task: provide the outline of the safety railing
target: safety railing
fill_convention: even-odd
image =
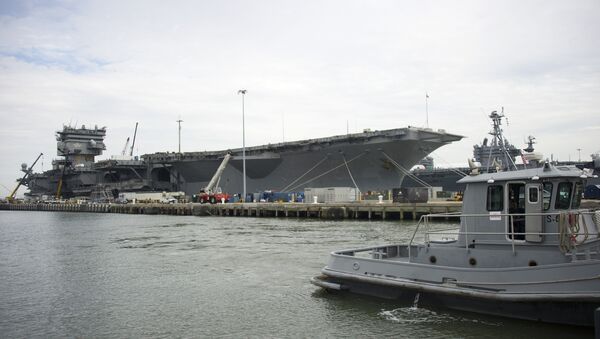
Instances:
[[[445,213],[441,214],[430,214],[421,216],[407,246],[409,261],[411,257],[411,249],[420,230],[424,233],[423,241],[426,245],[431,243],[430,235],[454,236],[458,237],[451,241],[447,238],[444,242],[450,243],[458,240],[460,236],[464,236],[464,245],[467,250],[470,245],[470,237],[481,235],[507,236],[511,243],[513,253],[516,252],[516,244],[524,243],[528,235],[543,236],[558,236],[558,244],[563,253],[569,253],[574,256],[578,254],[572,250],[577,246],[589,241],[599,241],[600,217],[600,211],[566,211],[564,212],[532,213],[510,213],[476,214]],[[524,218],[528,216],[538,216],[543,217],[552,216],[557,225],[557,232],[515,232],[515,218],[519,217]],[[501,221],[503,217],[509,218],[510,230],[501,232],[478,232],[469,230],[469,220],[476,218],[494,218]],[[431,230],[431,220],[441,218],[446,219],[450,216],[461,216],[461,224],[449,229],[441,230]],[[516,239],[518,235],[524,239]]]

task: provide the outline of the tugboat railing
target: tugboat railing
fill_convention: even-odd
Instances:
[[[559,225],[559,232],[515,232],[514,227],[514,217],[537,216],[555,216],[560,219],[565,215],[576,215],[578,219],[582,215],[590,215],[596,226],[596,230],[600,229],[600,223],[596,220],[600,214],[599,210],[595,212],[587,211],[565,211],[563,212],[529,213],[508,213],[486,214],[473,214],[449,213],[429,214],[421,216],[411,236],[408,246],[408,256],[410,261],[411,255],[411,249],[415,241],[416,236],[423,226],[425,230],[424,243],[428,244],[432,241],[428,238],[430,234],[443,235],[464,235],[465,241],[465,248],[469,249],[469,236],[478,235],[510,235],[512,250],[516,254],[516,249],[515,236],[517,235],[526,237],[528,235],[551,236],[559,236],[559,238],[566,235],[560,231]],[[468,218],[485,218],[496,217],[508,217],[510,221],[510,233],[504,232],[468,232]],[[444,232],[450,230],[434,231],[430,231],[430,219],[440,218],[457,217],[458,215],[461,219],[461,224],[463,231],[456,232],[456,228],[452,228],[453,232]],[[589,236],[594,236],[599,237],[600,232],[588,232],[586,226],[585,239],[582,243],[586,241]],[[584,234],[576,234],[575,237],[579,236]],[[521,239],[516,241],[521,244]],[[562,244],[559,244],[563,251]]]

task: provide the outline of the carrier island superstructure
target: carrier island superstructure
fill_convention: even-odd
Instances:
[[[356,187],[363,192],[373,190],[388,190],[400,186],[404,177],[411,167],[428,154],[440,147],[463,138],[459,135],[448,133],[444,130],[435,129],[410,127],[376,131],[365,130],[361,133],[357,133],[250,147],[246,147],[247,191],[254,192],[267,190],[297,192],[307,187]],[[122,156],[100,161],[94,161],[105,150],[104,139],[107,128],[65,127],[57,133],[57,154],[62,158],[54,161],[52,170],[29,175],[22,183],[30,189],[27,195],[35,197],[59,195],[64,198],[100,194],[116,196],[117,192],[136,191],[182,191],[189,195],[193,195],[206,186],[227,154],[231,154],[231,159],[222,174],[219,184],[222,190],[231,193],[242,193],[242,148],[217,151],[197,152],[161,152],[134,157]]]

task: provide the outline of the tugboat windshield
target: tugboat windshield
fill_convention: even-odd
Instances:
[[[551,182],[544,182],[543,185],[543,207],[546,212],[550,207],[551,205],[552,192],[553,186]]]
[[[576,182],[575,184],[574,197],[572,205],[572,209],[578,209],[580,206],[581,201],[582,197],[583,190],[583,186],[582,182]]]
[[[569,209],[571,200],[572,184],[571,182],[559,182],[557,190],[557,196],[555,204],[555,209],[560,210]]]

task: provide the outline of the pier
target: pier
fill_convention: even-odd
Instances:
[[[320,203],[316,204],[302,203],[237,203],[215,204],[186,203],[164,204],[157,203],[151,204],[114,204],[104,203],[100,204],[50,203],[0,203],[0,210],[25,211],[43,211],[66,212],[138,214],[157,215],[183,215],[206,216],[243,217],[307,218],[339,220],[359,219],[364,220],[418,220],[422,215],[437,213],[460,213],[462,208],[462,202],[448,201],[436,201],[424,203],[395,203],[387,202],[381,203],[371,202],[349,203]],[[581,207],[587,209],[596,210],[600,209],[600,200],[582,200]]]
[[[264,217],[287,218],[309,218],[339,220],[350,219],[373,220],[416,220],[425,214],[438,213],[456,213],[461,211],[462,203],[451,201],[442,201],[438,202],[418,203],[393,203],[389,202],[379,203],[375,202],[364,203],[321,203],[317,204],[301,203],[237,203],[215,204],[184,203],[166,204],[86,204],[62,203],[58,204],[38,203],[18,203],[12,204],[6,203],[0,204],[0,210],[73,212],[166,215],[221,216],[226,217]]]

